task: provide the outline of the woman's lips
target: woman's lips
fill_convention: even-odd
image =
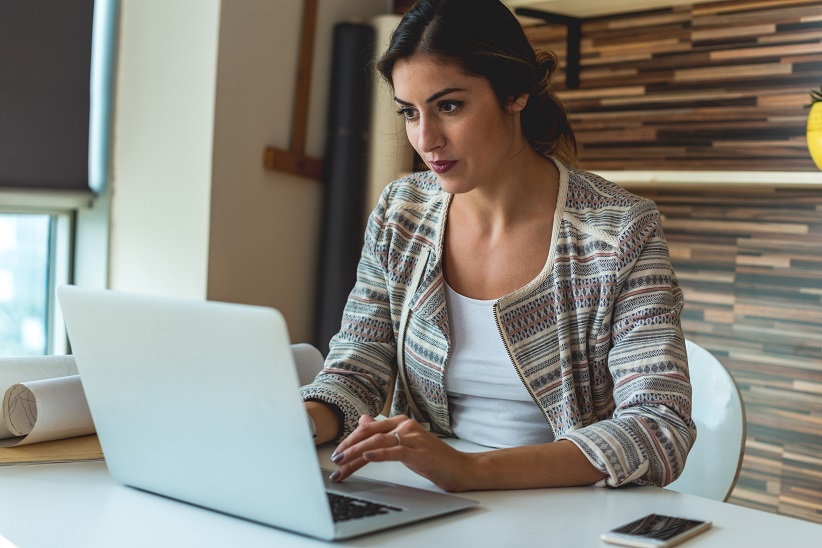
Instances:
[[[457,161],[435,161],[430,164],[433,171],[434,171],[438,174],[443,174],[452,169],[456,165]]]

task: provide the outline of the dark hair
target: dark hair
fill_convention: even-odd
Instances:
[[[393,33],[387,50],[377,63],[377,69],[385,80],[393,87],[392,70],[397,61],[418,56],[430,55],[456,65],[467,74],[483,77],[488,81],[503,107],[524,93],[530,94],[527,105],[521,112],[522,130],[532,147],[541,154],[555,157],[570,165],[576,165],[578,154],[575,137],[567,119],[566,109],[555,94],[552,84],[558,65],[556,55],[546,51],[535,52],[514,14],[498,0],[418,0],[403,17]]]

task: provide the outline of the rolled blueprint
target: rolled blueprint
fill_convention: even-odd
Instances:
[[[0,359],[0,394],[4,394],[8,388],[16,384],[32,381],[69,376],[78,374],[74,358],[72,355],[46,356],[5,358]],[[6,426],[4,421],[0,419],[0,439],[12,437],[15,436]]]
[[[0,440],[0,446],[15,446],[85,435],[94,433],[95,429],[81,383],[79,375],[32,381],[13,385],[6,390],[2,403],[3,419],[5,426],[14,437]]]

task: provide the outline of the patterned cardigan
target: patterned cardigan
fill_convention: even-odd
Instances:
[[[680,325],[682,294],[672,269],[656,205],[592,174],[568,169],[558,162],[560,186],[547,265],[532,282],[497,301],[494,307],[499,332],[515,368],[558,439],[569,439],[579,447],[595,467],[607,475],[600,485],[619,486],[627,483],[666,485],[678,477],[697,433],[691,417],[691,393],[684,340]],[[338,407],[344,416],[341,438],[351,433],[361,414],[378,415],[394,385],[391,414],[406,413],[438,433],[452,436],[443,374],[451,351],[442,264],[444,226],[451,195],[441,190],[432,171],[407,176],[388,185],[369,220],[355,285],[345,307],[340,331],[332,340],[324,368],[313,383],[302,389],[302,399],[323,401]],[[403,368],[398,367],[397,341],[404,341]]]

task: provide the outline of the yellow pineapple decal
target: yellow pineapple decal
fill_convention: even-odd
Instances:
[[[817,167],[822,171],[822,85],[818,91],[812,90],[810,94],[812,101],[810,105],[811,109],[808,119],[807,126],[807,142],[810,153]]]

